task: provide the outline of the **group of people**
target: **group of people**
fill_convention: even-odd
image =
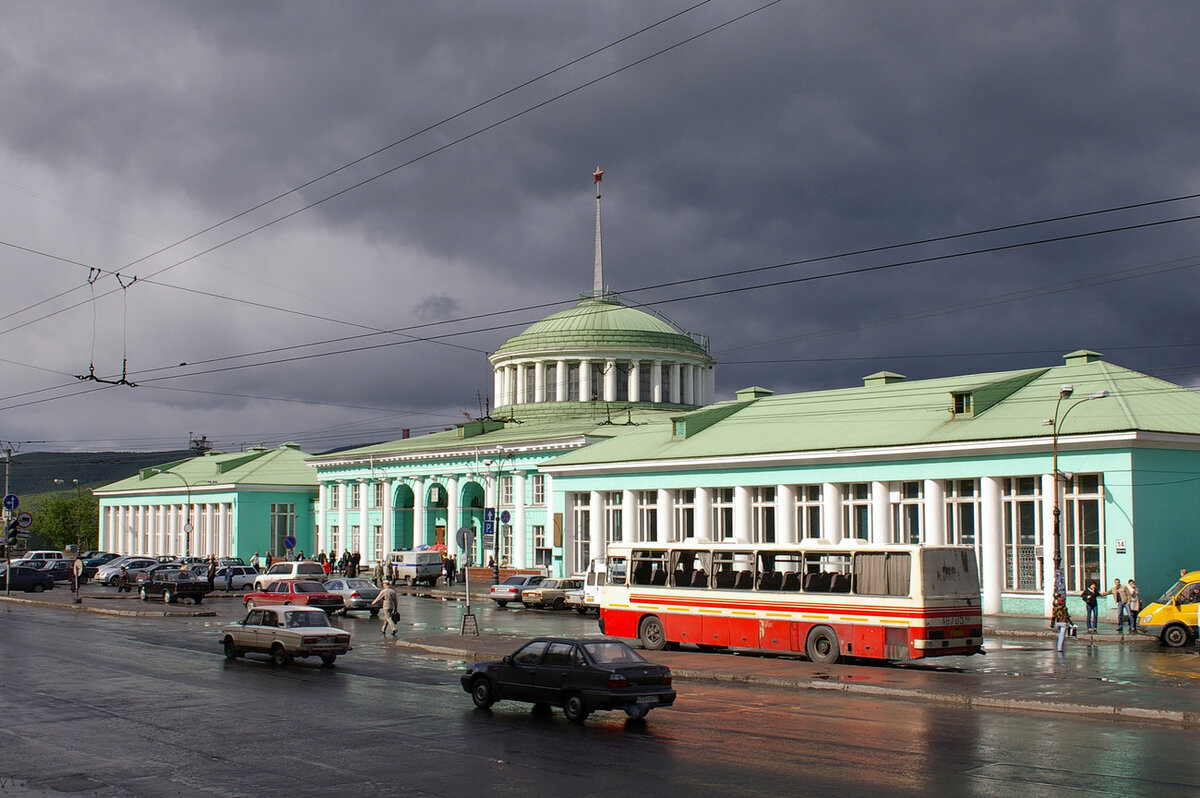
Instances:
[[[1086,615],[1086,630],[1089,634],[1098,632],[1099,612],[1099,598],[1111,596],[1117,604],[1117,632],[1123,634],[1127,622],[1132,633],[1138,632],[1137,617],[1142,607],[1140,593],[1136,584],[1132,579],[1123,585],[1119,579],[1114,579],[1112,588],[1103,592],[1097,580],[1090,581],[1080,595],[1085,605]],[[1061,653],[1070,629],[1074,626],[1066,606],[1066,592],[1056,591],[1053,604],[1051,627],[1058,631],[1057,650]]]

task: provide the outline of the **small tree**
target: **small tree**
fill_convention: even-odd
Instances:
[[[97,539],[96,520],[96,500],[91,495],[80,495],[73,493],[47,494],[31,507],[34,520],[32,529],[51,541],[57,548],[64,549],[75,544],[78,537],[83,550],[93,548]]]

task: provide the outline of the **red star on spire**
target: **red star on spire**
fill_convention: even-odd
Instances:
[[[604,174],[604,169],[603,171],[598,165],[593,173],[594,183],[598,183],[601,182]]]

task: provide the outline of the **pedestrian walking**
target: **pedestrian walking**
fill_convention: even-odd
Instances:
[[[215,589],[215,582],[217,567],[216,557],[210,554],[207,573],[208,590],[211,592]]]
[[[328,578],[331,574],[332,570],[332,565],[331,561],[327,559],[323,559],[321,563],[322,568],[324,576]]]
[[[232,593],[233,587],[232,583],[233,579],[233,567],[231,564],[226,566],[224,570],[225,586],[225,590]]]
[[[1086,614],[1086,622],[1087,632],[1094,633],[1098,631],[1098,599],[1102,594],[1099,589],[1099,585],[1096,580],[1092,580],[1087,585],[1081,595],[1085,604]]]
[[[389,633],[394,637],[398,636],[398,628],[397,624],[400,618],[397,592],[389,585],[385,585],[371,605],[373,607],[377,605],[381,606],[383,621],[380,633],[386,637]]]
[[[384,585],[384,567],[382,561],[378,561],[375,565],[373,571],[373,580],[378,588],[382,588]]]
[[[1130,595],[1128,606],[1131,632],[1138,633],[1138,615],[1142,607],[1139,591],[1134,580],[1130,579],[1127,583]]]
[[[1121,583],[1119,579],[1114,579],[1113,588],[1108,592],[1117,604],[1117,627],[1118,633],[1123,634],[1125,623],[1128,619],[1128,607],[1130,596],[1129,588]]]
[[[256,550],[250,559],[250,566],[254,568],[257,572],[260,563],[259,552]]]
[[[447,586],[454,584],[454,576],[452,562],[448,555],[444,555],[442,563],[443,563],[443,571],[445,575],[445,579]]]
[[[1066,606],[1065,596],[1056,596],[1054,600],[1052,611],[1051,628],[1058,630],[1057,645],[1057,651],[1061,653],[1064,649],[1065,640],[1073,624]]]

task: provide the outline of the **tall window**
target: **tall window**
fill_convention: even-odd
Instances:
[[[357,508],[361,507],[361,483],[355,482],[350,485],[350,508]]]
[[[1017,592],[1040,592],[1042,585],[1042,556],[1040,479],[1035,476],[1003,479],[1004,548],[1005,560],[1005,590]]]
[[[712,528],[713,540],[734,540],[734,490],[730,488],[713,488],[712,493]]]
[[[578,401],[580,398],[580,386],[579,377],[580,363],[576,362],[567,364],[568,376],[567,389],[567,401]]]
[[[605,542],[621,542],[623,539],[622,496],[620,491],[606,492],[603,495],[605,520]]]
[[[271,508],[270,521],[272,534],[271,539],[272,555],[283,556],[287,551],[285,544],[286,538],[295,534],[296,514],[296,504],[278,504],[272,503]]]
[[[641,361],[639,365],[638,375],[639,389],[639,400],[643,402],[648,402],[652,400],[652,391],[651,386],[653,363],[650,361]]]
[[[513,542],[514,529],[512,524],[499,524],[500,535],[499,540],[499,554],[497,559],[498,563],[505,565],[512,562]]]
[[[587,568],[591,561],[590,542],[590,495],[586,492],[571,493],[571,502],[573,531],[573,553],[574,561],[573,566],[576,571],[581,571]]]
[[[844,535],[848,538],[864,540],[870,540],[870,485],[866,483],[853,483],[844,486],[843,515]]]
[[[536,567],[549,568],[553,565],[553,553],[552,549],[548,544],[546,536],[546,529],[544,525],[534,525],[531,527],[533,540],[534,556],[534,564]]]
[[[339,483],[330,483],[327,490],[330,505],[330,509],[338,509],[340,505],[341,487]]]
[[[375,482],[372,487],[372,502],[370,506],[374,508],[381,508],[383,505],[385,484],[382,482]]]
[[[384,559],[384,551],[383,528],[381,525],[372,525],[372,547],[371,560],[377,562]]]
[[[630,365],[628,361],[615,363],[616,373],[616,401],[629,401],[629,396],[628,388],[629,386],[629,373]]]
[[[752,488],[752,528],[753,542],[760,543],[774,543],[776,539],[776,488],[772,486],[765,486]]]
[[[980,511],[980,493],[978,480],[947,480],[945,490],[946,530],[948,544],[972,546],[975,550],[976,562],[981,562],[979,527]]]
[[[694,510],[695,494],[694,489],[678,489],[674,491],[673,500],[674,526],[675,535],[677,540],[682,540],[695,536],[695,514]]]
[[[339,526],[335,524],[330,526],[331,551],[339,555],[342,550],[340,530]]]
[[[514,504],[513,477],[510,475],[506,476],[501,476],[499,481],[500,489],[500,493],[499,504],[503,506],[511,506]]]
[[[821,538],[821,485],[804,485],[796,487],[796,522],[795,526],[798,540]]]
[[[893,542],[897,543],[918,544],[922,539],[922,483],[915,481],[900,482],[898,502],[893,505]]]
[[[657,519],[657,490],[637,491],[638,523],[637,541],[641,542],[658,540]]]
[[[524,372],[525,389],[524,394],[526,404],[535,402],[536,375],[535,368],[533,363],[527,363]]]
[[[544,380],[545,390],[545,401],[556,401],[557,397],[557,362],[548,362],[545,367],[545,376]]]
[[[541,474],[535,474],[531,476],[532,488],[532,504],[537,505],[541,505],[545,504],[545,476]]]
[[[1077,475],[1065,487],[1061,518],[1061,533],[1064,538],[1063,560],[1068,592],[1080,592],[1090,580],[1095,580],[1103,587],[1106,583],[1102,560],[1105,539],[1103,510],[1104,488],[1099,474]]]
[[[604,399],[604,391],[606,368],[606,364],[602,362],[592,362],[590,365],[591,373],[590,396],[593,401],[600,401]]]

